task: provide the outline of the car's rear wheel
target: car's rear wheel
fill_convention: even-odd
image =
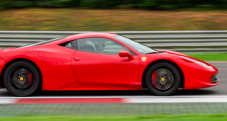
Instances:
[[[9,65],[4,74],[4,82],[5,86],[9,93],[16,96],[28,96],[34,93],[38,90],[40,83],[40,77],[39,72],[34,65],[28,62],[24,61],[17,61],[19,62],[15,62],[10,65]]]
[[[177,91],[180,84],[180,74],[176,67],[169,63],[163,62],[159,63],[158,63],[150,67],[146,74],[146,84],[150,92],[156,95],[164,96],[167,95],[171,95]]]

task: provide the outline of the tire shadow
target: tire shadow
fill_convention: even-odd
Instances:
[[[132,90],[128,91],[41,91],[33,95],[32,97],[41,96],[47,97],[50,96],[76,96],[80,97],[87,96],[154,96],[156,95],[152,95],[148,90]],[[205,89],[200,89],[198,90],[178,90],[173,96],[187,96],[194,95],[218,95],[218,92],[213,90]],[[0,97],[15,97],[8,93],[6,89],[0,89]]]
[[[37,94],[39,96],[154,96],[147,90],[141,90],[137,91],[133,90],[134,91],[43,91]],[[198,90],[178,90],[173,96],[187,96],[194,95],[213,95],[217,94],[217,92],[213,90],[209,90],[202,89]]]

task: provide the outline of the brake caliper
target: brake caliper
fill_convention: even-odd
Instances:
[[[29,82],[28,81],[29,87],[32,83],[32,74],[30,72],[28,75],[28,80]]]
[[[157,72],[155,71],[152,75],[151,81],[152,79],[152,85],[156,88],[157,83],[156,85]]]

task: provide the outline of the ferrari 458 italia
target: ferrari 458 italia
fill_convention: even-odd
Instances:
[[[84,34],[79,34],[62,37],[25,46],[17,48],[4,49],[0,50],[0,82],[1,88],[6,88],[11,95],[20,96],[28,96],[39,90],[53,91],[70,90],[137,90],[148,89],[153,95],[170,95],[177,91],[180,87],[185,90],[204,88],[214,86],[218,84],[216,77],[218,70],[213,66],[208,63],[202,61],[177,52],[165,50],[155,50],[120,35],[109,33],[88,33]]]

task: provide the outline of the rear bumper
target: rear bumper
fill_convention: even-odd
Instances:
[[[6,61],[2,59],[0,59],[0,76],[3,76],[2,73],[3,68],[6,63]],[[2,81],[4,80],[0,80],[0,90],[3,86],[2,85]],[[1,78],[0,77],[0,79],[1,79]]]

